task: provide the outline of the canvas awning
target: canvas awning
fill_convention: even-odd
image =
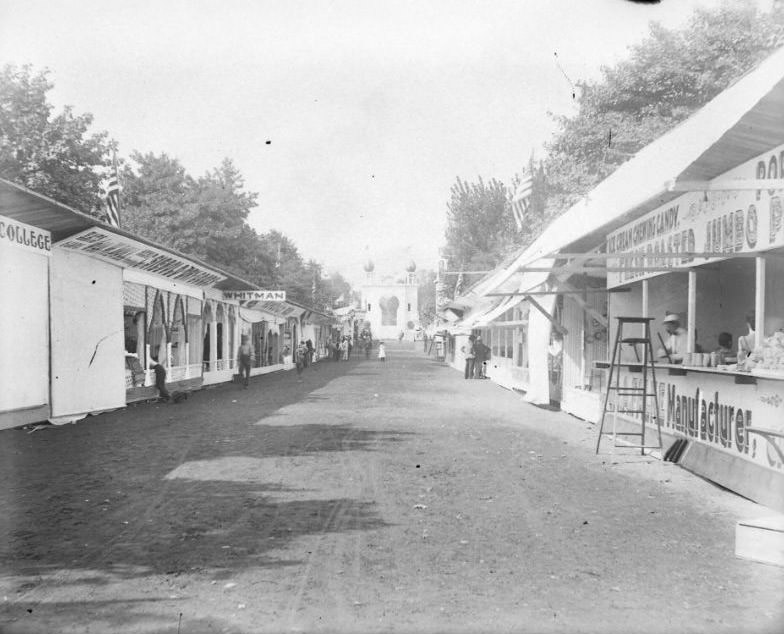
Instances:
[[[638,216],[666,203],[682,194],[686,186],[696,187],[720,176],[734,167],[784,142],[784,125],[781,120],[784,109],[784,47],[774,53],[687,119],[640,151],[567,211],[551,223],[543,233],[505,268],[491,276],[482,286],[482,294],[488,294],[503,286],[524,267],[569,248],[573,251],[584,252],[594,248],[603,236]]]
[[[105,236],[116,236],[118,242],[127,244],[131,242],[150,247],[150,251],[172,256],[171,261],[189,261],[201,270],[213,272],[213,276],[205,275],[203,279],[208,281],[203,283],[188,281],[196,286],[240,290],[253,289],[254,285],[226,271],[191,256],[180,253],[175,250],[123,229],[112,226],[93,216],[84,213],[5,179],[0,179],[0,215],[49,231],[52,235],[52,242],[57,243],[90,230]],[[167,278],[166,270],[162,270],[156,273]],[[172,266],[172,272],[178,267]]]

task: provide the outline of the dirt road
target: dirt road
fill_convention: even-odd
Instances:
[[[256,378],[247,390],[230,384],[198,392],[182,405],[150,404],[93,417],[74,425],[37,431],[0,431],[0,631],[6,633],[413,632],[784,632],[784,570],[734,558],[734,527],[737,519],[764,515],[766,511],[672,465],[621,451],[612,456],[594,456],[595,428],[575,418],[526,405],[520,396],[486,381],[470,381],[405,344],[389,344],[387,364],[363,359],[316,365],[298,382],[294,372]]]

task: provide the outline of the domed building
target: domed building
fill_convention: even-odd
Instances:
[[[416,280],[416,263],[412,260],[408,262],[402,275],[396,280],[376,279],[374,263],[369,258],[363,267],[366,274],[365,282],[360,288],[362,300],[361,310],[364,320],[370,324],[372,334],[375,339],[398,339],[401,332],[406,339],[413,340],[419,325],[418,300],[418,284]]]

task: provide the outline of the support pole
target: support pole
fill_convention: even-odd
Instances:
[[[688,273],[688,285],[687,332],[687,352],[692,353],[695,349],[695,331],[696,309],[696,271],[692,269]]]
[[[761,344],[765,336],[765,319],[766,273],[766,260],[762,257],[756,257],[756,263],[755,286],[755,328],[756,338],[755,347]]]

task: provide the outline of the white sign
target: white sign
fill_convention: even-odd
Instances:
[[[51,256],[51,234],[50,232],[0,215],[0,244],[7,244],[47,256]]]
[[[778,434],[784,433],[784,398],[782,394],[784,384],[781,380],[757,378],[757,385],[734,383],[734,376],[729,374],[690,372],[683,376],[669,376],[657,382],[657,394],[662,431],[683,435],[692,440],[779,472],[784,472],[784,466],[779,450],[784,450],[784,441],[776,436],[761,435],[749,429],[771,430]],[[641,375],[622,370],[620,376],[621,392],[626,388],[642,388]],[[619,411],[641,409],[640,396],[625,396],[616,405]],[[639,422],[639,415],[625,415]],[[654,421],[648,419],[648,424],[653,426]]]
[[[225,300],[237,300],[241,302],[261,301],[282,302],[286,302],[286,291],[282,290],[263,290],[241,291],[229,291],[227,290],[222,292]]]
[[[699,252],[723,254],[761,252],[784,245],[784,193],[780,190],[732,190],[726,191],[689,192],[658,208],[607,236],[606,253],[640,254],[638,258],[608,258],[608,268],[629,268],[628,271],[608,272],[607,281],[608,288],[661,274],[662,271],[645,272],[644,267],[679,269],[722,259],[721,255],[711,258],[671,257],[678,254]],[[743,164],[722,176],[720,180],[776,178],[784,178],[784,145]]]
[[[95,227],[75,235],[58,243],[60,247],[89,254],[118,265],[159,275],[172,280],[197,286],[210,286],[224,279],[224,276],[183,258],[129,238],[109,232],[104,229]]]

